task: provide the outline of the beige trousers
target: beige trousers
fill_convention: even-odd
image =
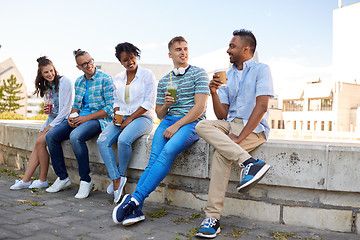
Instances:
[[[242,119],[235,118],[232,122],[228,122],[221,120],[204,120],[199,122],[196,127],[197,134],[216,149],[213,157],[210,178],[210,182],[207,205],[206,204],[205,213],[206,217],[210,217],[220,219],[221,210],[222,210],[231,170],[232,163],[242,163],[252,156],[248,153],[266,141],[266,138],[263,132],[259,133],[252,133],[238,145],[227,136],[230,133],[234,133],[235,135],[239,135],[244,127]]]

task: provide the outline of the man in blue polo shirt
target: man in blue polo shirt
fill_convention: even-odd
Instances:
[[[92,186],[90,177],[89,156],[88,150],[86,142],[96,136],[106,127],[107,123],[112,122],[113,96],[113,82],[110,76],[98,70],[94,65],[94,61],[88,52],[79,49],[74,52],[76,63],[79,70],[83,71],[84,75],[77,79],[75,85],[75,97],[73,106],[68,119],[66,119],[61,123],[50,130],[46,136],[46,140],[51,157],[52,164],[55,172],[58,177],[52,186],[46,189],[47,192],[58,192],[71,184],[65,165],[61,142],[67,139],[69,139],[78,163],[80,179],[80,184],[79,191],[74,197],[80,199],[88,197]]]
[[[213,238],[220,232],[220,216],[224,203],[225,196],[231,170],[231,165],[236,162],[244,171],[243,177],[237,186],[238,192],[242,193],[247,191],[257,183],[263,177],[270,167],[269,165],[260,160],[255,159],[248,153],[266,141],[269,133],[268,106],[269,99],[273,96],[273,85],[269,67],[264,64],[255,62],[253,59],[256,47],[256,40],[251,31],[241,29],[233,32],[233,37],[229,45],[227,52],[233,65],[231,69],[227,72],[227,83],[225,87],[220,87],[222,83],[219,78],[219,76],[215,74],[209,85],[215,114],[218,119],[213,121],[207,120],[200,121],[196,127],[197,134],[215,148],[215,151],[212,162],[211,177],[206,208],[205,213],[206,217],[203,221],[196,235],[200,237]]]

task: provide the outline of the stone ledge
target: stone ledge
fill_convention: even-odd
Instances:
[[[241,196],[237,193],[235,187],[238,182],[240,170],[238,166],[233,168],[222,215],[233,215],[250,217],[255,220],[261,220],[303,226],[309,226],[317,228],[348,232],[356,232],[360,225],[359,214],[360,185],[354,184],[360,180],[358,168],[360,146],[356,144],[323,143],[291,141],[269,141],[252,152],[253,156],[263,159],[273,167],[260,183],[247,193]],[[209,170],[211,166],[209,159],[214,151],[202,138],[191,147],[176,158],[169,174],[149,197],[147,201],[166,202],[179,206],[185,206],[199,210],[205,207],[209,182]],[[5,164],[20,169],[24,169],[35,143],[40,126],[0,122],[0,164]],[[137,182],[147,164],[150,154],[152,135],[146,135],[134,143],[132,158],[127,172],[128,180],[125,191],[130,194],[135,188]],[[105,190],[109,182],[107,171],[97,150],[96,140],[92,139],[88,144],[90,155],[90,164],[93,182],[96,188]],[[63,145],[70,177],[73,183],[78,183],[77,163],[68,140]],[[49,171],[49,179],[55,179],[54,171]]]

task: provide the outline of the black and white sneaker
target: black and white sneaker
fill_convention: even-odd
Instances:
[[[261,180],[268,170],[269,170],[270,166],[261,160],[259,158],[257,161],[251,162],[245,161],[242,165],[243,168],[241,172],[241,179],[238,185],[237,186],[237,191],[240,193],[244,193],[251,189],[253,187]],[[254,160],[252,158],[250,160]]]
[[[197,233],[196,234],[197,237],[210,238],[215,238],[220,231],[221,231],[220,226],[220,221],[214,218],[205,218],[202,222],[200,227]]]

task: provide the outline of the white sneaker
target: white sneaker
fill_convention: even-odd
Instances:
[[[23,180],[15,180],[15,184],[10,187],[11,190],[18,190],[20,189],[27,188],[31,185],[31,181],[27,182],[23,182]]]
[[[43,182],[44,181],[38,180],[34,180],[30,186],[28,187],[31,188],[40,188],[38,189],[48,187],[48,182],[47,180]]]
[[[82,199],[88,197],[92,187],[92,182],[80,181],[80,184],[78,192],[75,196],[75,198],[80,199]]]
[[[120,179],[120,183],[119,188],[115,191],[114,192],[114,203],[117,203],[119,201],[123,191],[125,185],[127,181],[127,178],[125,177],[121,177]]]
[[[113,182],[111,180],[111,182],[107,188],[107,193],[109,194],[113,194],[114,192],[113,186]]]
[[[70,179],[67,177],[66,179],[62,180],[61,181],[59,177],[58,177],[55,182],[51,186],[46,189],[46,192],[53,193],[57,192],[69,186],[71,183]]]

